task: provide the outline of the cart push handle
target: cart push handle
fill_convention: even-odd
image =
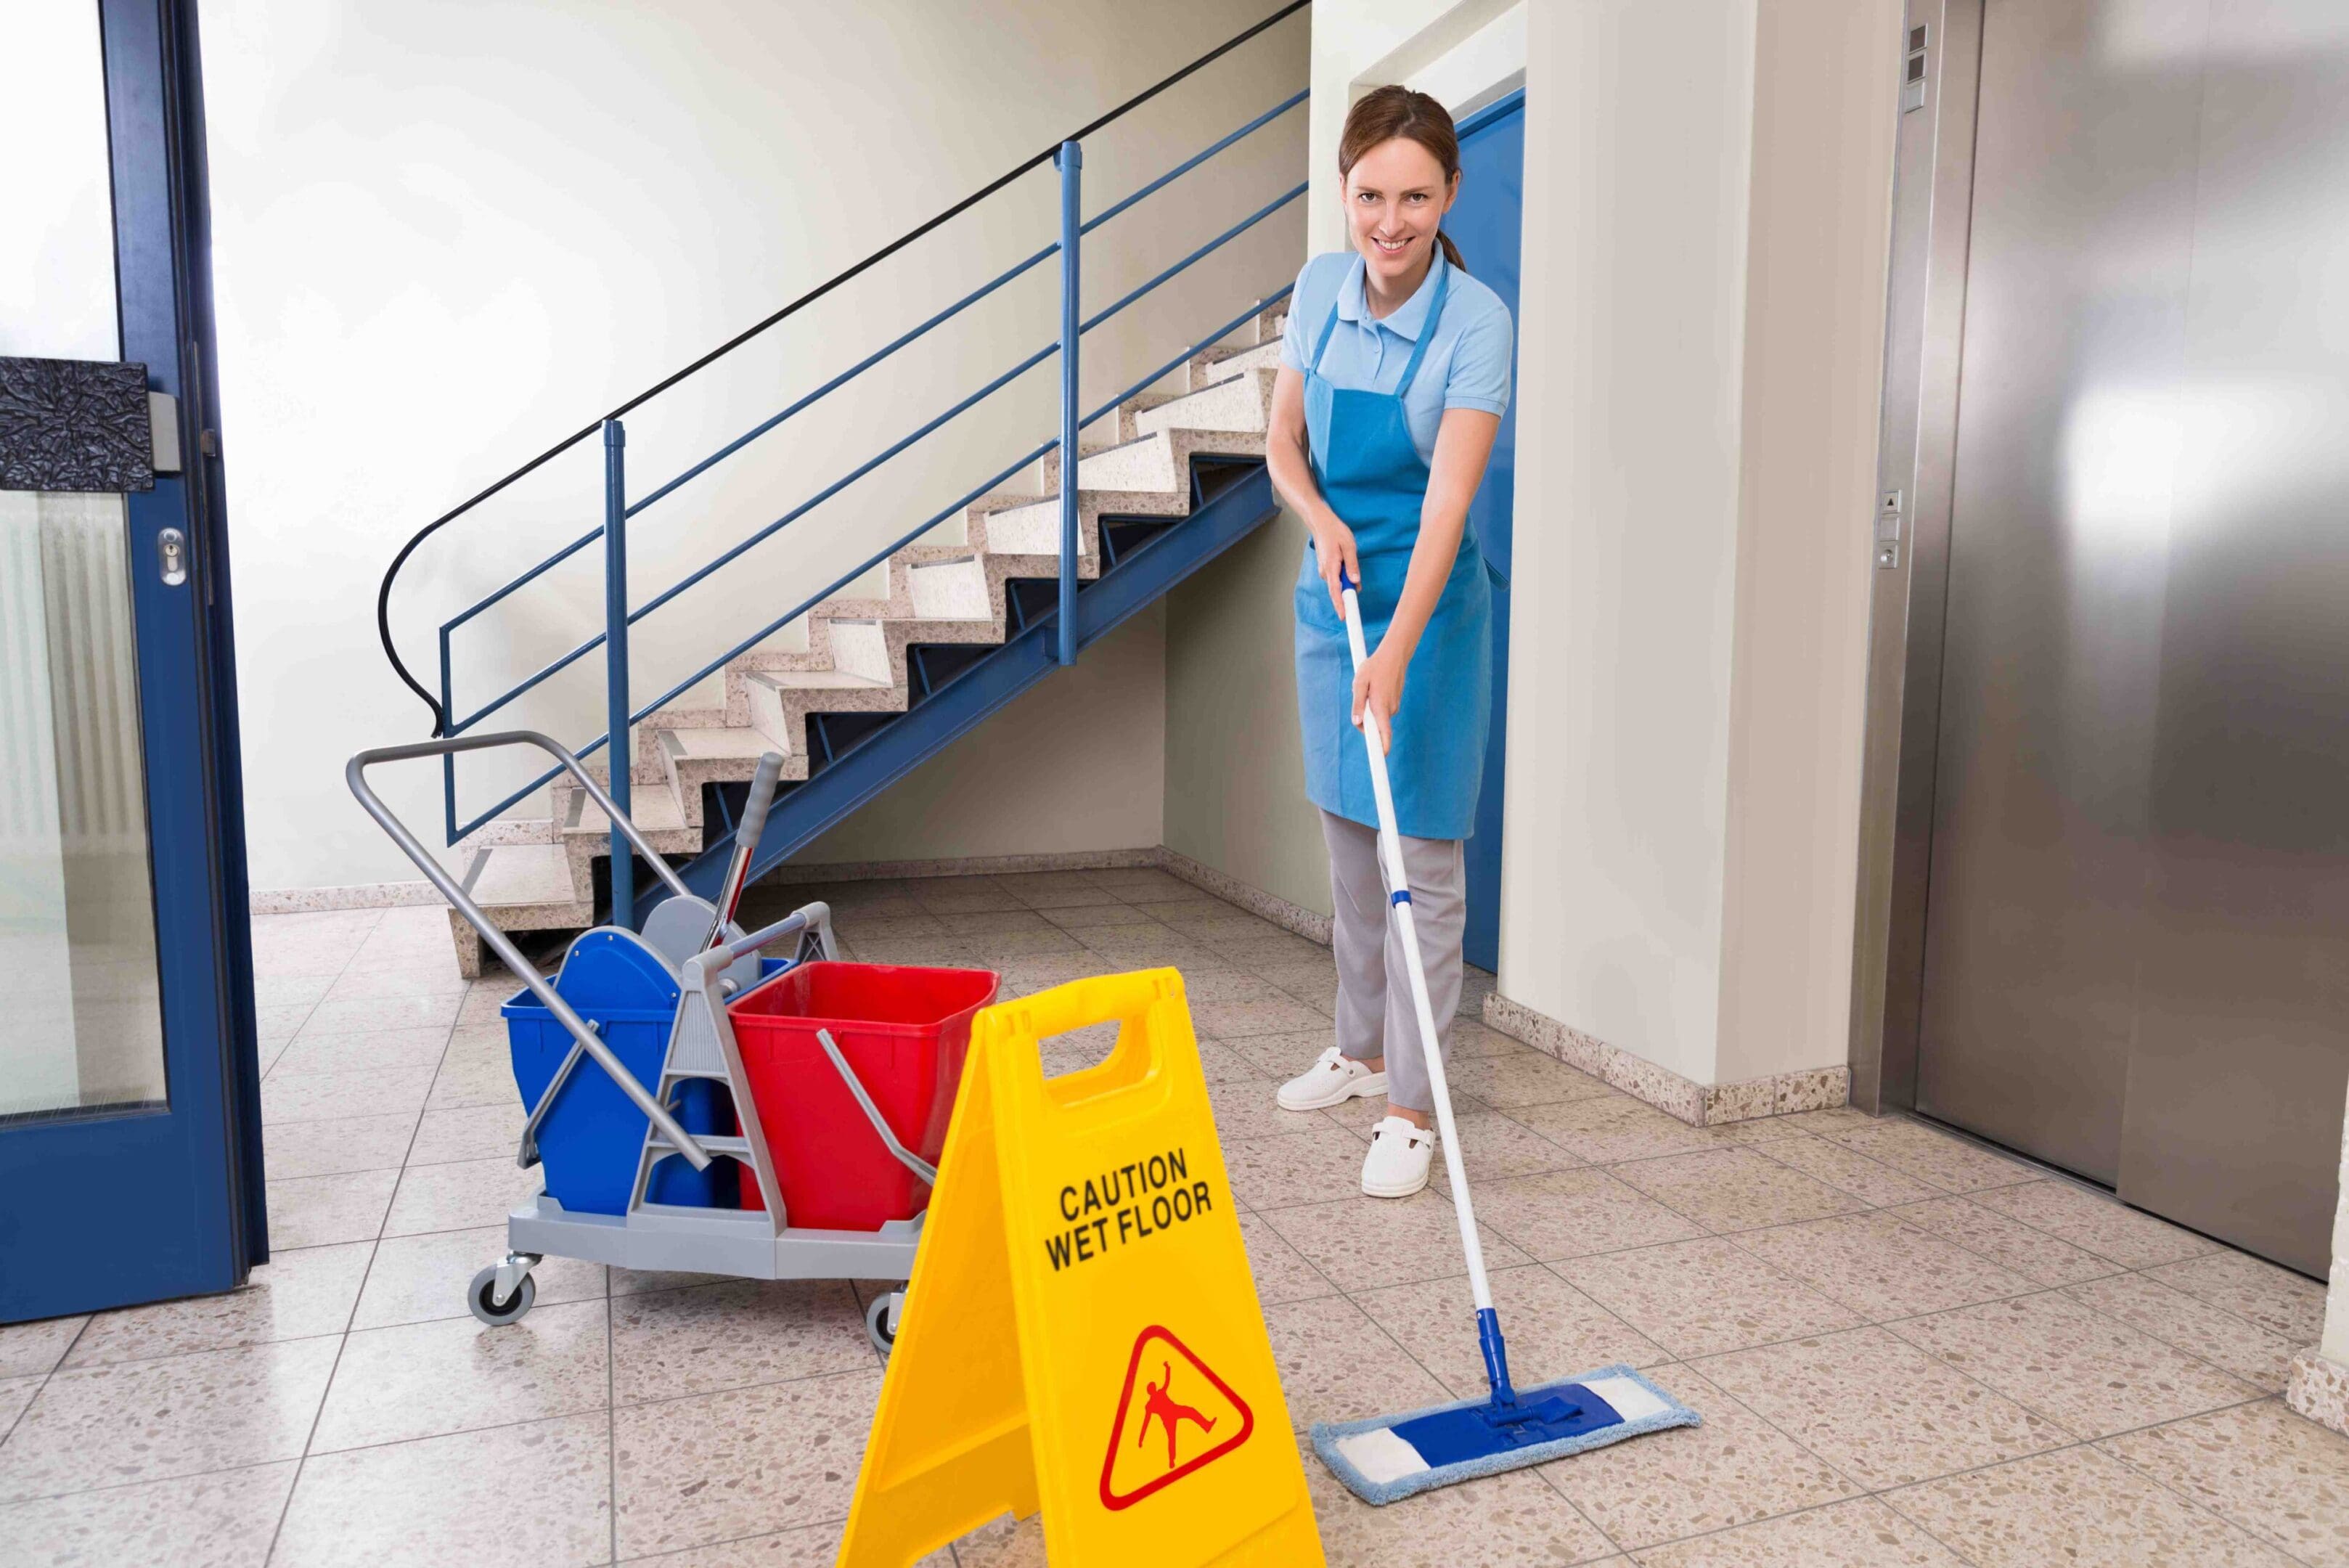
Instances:
[[[543,977],[405,826],[387,808],[365,781],[365,769],[375,764],[511,745],[533,745],[553,755],[678,895],[690,898],[691,893],[571,752],[543,734],[527,730],[455,737],[367,750],[356,754],[346,766],[346,781],[360,805],[564,1028],[696,1170],[707,1169],[713,1157],[682,1127]]]

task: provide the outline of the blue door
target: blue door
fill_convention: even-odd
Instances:
[[[42,322],[7,327],[0,378],[56,441],[8,466],[0,501],[0,971],[6,980],[0,1080],[0,1323],[231,1289],[264,1256],[251,968],[206,258],[202,145],[192,8],[182,0],[66,0],[44,12],[43,71],[59,134],[41,153],[55,212],[32,213],[31,235],[88,251],[92,262],[54,274]],[[150,391],[182,458],[145,468],[139,409]],[[91,436],[78,390],[111,385],[133,416]]]
[[[1461,197],[1444,221],[1472,275],[1498,293],[1515,318],[1518,313],[1523,194],[1524,100],[1521,89],[1460,121]],[[1487,753],[1473,835],[1465,847],[1467,898],[1464,949],[1467,962],[1489,970],[1497,970],[1511,595],[1506,585],[1495,584],[1493,624],[1495,675]],[[1516,411],[1514,400],[1502,421],[1484,482],[1472,504],[1470,516],[1487,559],[1505,578],[1511,571],[1515,467]]]

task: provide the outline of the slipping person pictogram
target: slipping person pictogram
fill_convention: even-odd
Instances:
[[[1212,1434],[1216,1422],[1193,1407],[1174,1402],[1171,1396],[1171,1364],[1162,1360],[1162,1381],[1146,1384],[1148,1393],[1136,1445],[1146,1442],[1152,1422],[1154,1418],[1164,1426],[1167,1448],[1167,1466],[1171,1471],[1176,1465],[1177,1426],[1182,1419],[1188,1419],[1200,1427],[1203,1433]]]

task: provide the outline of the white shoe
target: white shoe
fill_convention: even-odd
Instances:
[[[1375,1198],[1398,1199],[1413,1195],[1427,1186],[1437,1136],[1433,1128],[1422,1128],[1398,1116],[1387,1116],[1372,1128],[1373,1142],[1363,1164],[1361,1183],[1363,1193]]]
[[[1361,1063],[1343,1056],[1336,1045],[1326,1048],[1311,1067],[1279,1088],[1277,1097],[1280,1108],[1299,1112],[1323,1109],[1339,1105],[1352,1097],[1383,1096],[1388,1084],[1384,1071],[1373,1071]]]

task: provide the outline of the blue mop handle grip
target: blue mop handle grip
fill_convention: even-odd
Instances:
[[[1495,1309],[1485,1306],[1476,1313],[1480,1346],[1492,1391],[1496,1402],[1505,1405],[1515,1403],[1515,1396],[1507,1368],[1505,1342],[1501,1332]]]

